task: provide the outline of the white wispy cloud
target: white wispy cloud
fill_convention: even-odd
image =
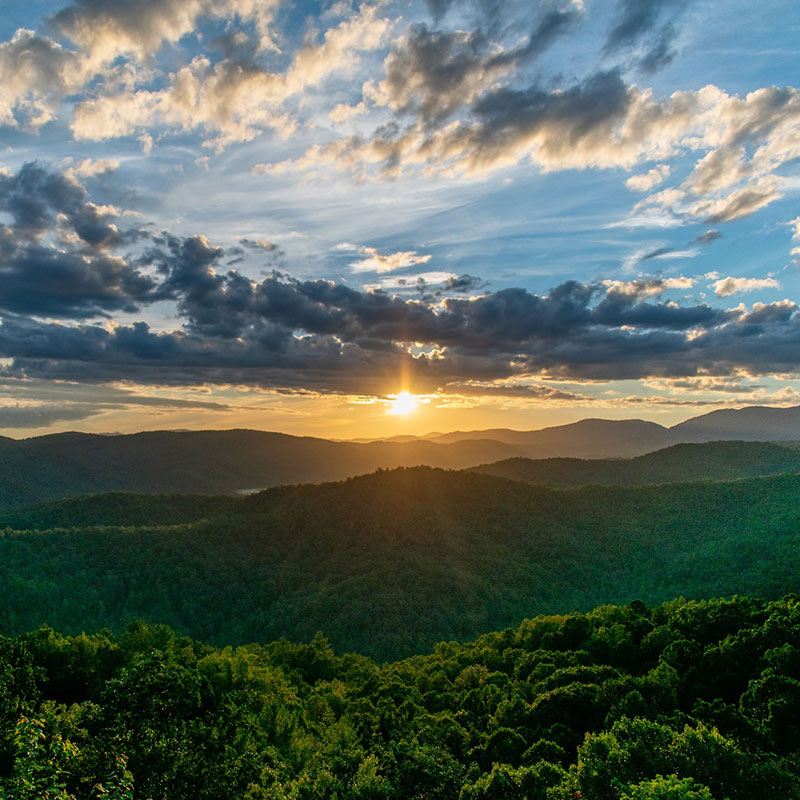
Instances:
[[[432,256],[428,254],[419,254],[415,251],[401,251],[385,254],[381,254],[375,247],[361,247],[357,249],[366,256],[349,264],[352,271],[357,273],[368,272],[386,273],[410,266],[428,263]]]
[[[770,277],[762,279],[754,278],[745,278],[727,277],[716,280],[712,285],[715,294],[721,297],[726,297],[736,293],[747,292],[763,289],[780,288],[780,283],[775,279]]]

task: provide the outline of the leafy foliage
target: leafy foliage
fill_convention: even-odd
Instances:
[[[706,601],[674,600],[650,609],[642,603],[599,607],[589,613],[539,617],[466,643],[442,642],[430,653],[381,666],[361,655],[336,656],[321,634],[305,645],[286,642],[218,649],[178,636],[166,627],[132,623],[118,639],[108,632],[68,638],[47,628],[0,642],[0,672],[4,709],[25,709],[16,719],[5,715],[0,728],[5,751],[0,762],[0,798],[62,800],[218,800],[224,798],[299,800],[658,800],[795,800],[800,797],[800,741],[792,727],[800,676],[800,599],[790,596],[772,603],[741,597]]]

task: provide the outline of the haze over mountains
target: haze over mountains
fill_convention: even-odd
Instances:
[[[733,441],[717,441],[705,443],[678,444],[631,459],[598,459],[552,458],[539,459],[513,458],[475,467],[473,471],[541,486],[556,488],[567,488],[590,485],[628,486],[710,480],[719,481],[800,472],[800,451],[774,443]]]
[[[222,494],[255,491],[277,485],[339,480],[379,469],[424,465],[460,470],[512,458],[548,459],[553,458],[605,459],[635,457],[679,443],[721,440],[770,441],[800,440],[800,407],[784,409],[753,407],[736,410],[715,411],[669,428],[648,421],[587,419],[575,423],[531,431],[499,429],[442,434],[405,441],[346,442],[251,430],[207,431],[154,431],[128,435],[65,433],[20,440],[0,439],[0,508],[19,508],[59,498],[109,491],[196,493]],[[758,467],[744,475],[771,474],[777,470]],[[789,458],[785,454],[772,452],[771,458]],[[723,470],[718,477],[736,477]],[[584,482],[574,477],[566,485]]]

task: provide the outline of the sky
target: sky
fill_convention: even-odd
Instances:
[[[795,0],[426,0],[407,2],[282,2],[278,0],[2,0],[0,19],[0,434],[18,438],[68,430],[103,432],[246,427],[342,439],[496,427],[531,429],[588,417],[643,418],[669,424],[721,407],[800,405],[800,7]]]

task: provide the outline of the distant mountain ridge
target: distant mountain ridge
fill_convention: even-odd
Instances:
[[[535,430],[492,429],[428,434],[419,438],[440,443],[452,443],[457,441],[491,439],[519,446],[537,447],[542,451],[531,457],[544,458],[554,456],[585,458],[631,457],[675,444],[705,442],[722,440],[759,441],[800,441],[800,407],[778,408],[759,406],[749,406],[738,409],[724,409],[697,416],[669,427],[639,419],[625,420],[612,420],[589,418],[572,423]],[[549,452],[549,448],[574,447],[574,452]]]
[[[518,448],[498,442],[457,442],[446,446],[428,442],[391,443],[379,442],[359,444],[252,430],[220,431],[154,431],[124,435],[101,435],[70,432],[21,440],[0,446],[0,508],[17,508],[66,497],[113,491],[229,494],[262,489],[278,485],[339,480],[383,468],[424,465],[455,469],[521,454]]]
[[[614,486],[637,486],[707,480],[721,481],[784,474],[800,473],[800,451],[773,443],[742,441],[716,441],[701,443],[682,443],[630,459],[597,459],[553,458],[541,459],[513,458],[472,468],[472,471],[551,488],[569,488],[591,485]]]
[[[704,442],[716,440],[779,441],[800,440],[800,407],[784,409],[753,407],[712,412],[668,428],[648,421],[591,419],[532,431],[491,430],[439,434],[407,440],[358,442],[339,441],[252,430],[203,431],[152,431],[135,434],[102,435],[71,432],[18,440],[0,439],[0,508],[12,509],[72,496],[113,491],[227,494],[264,489],[275,485],[339,480],[379,469],[424,465],[459,470],[511,458],[542,459],[560,457],[588,459],[633,458],[683,442]]]
[[[800,406],[788,408],[777,408],[753,406],[739,409],[722,409],[687,420],[674,426],[669,430],[685,442],[733,439],[768,441],[784,441],[800,438]]]

